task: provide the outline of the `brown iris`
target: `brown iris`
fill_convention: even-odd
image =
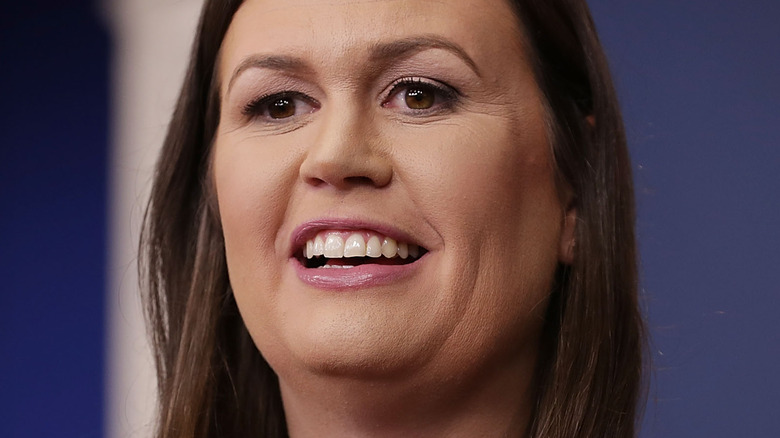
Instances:
[[[287,98],[279,98],[270,103],[268,110],[269,116],[274,119],[278,119],[287,118],[295,115],[295,106],[294,102]]]
[[[432,107],[435,100],[435,94],[428,90],[420,88],[411,88],[406,91],[405,100],[407,106],[411,109],[428,109]]]

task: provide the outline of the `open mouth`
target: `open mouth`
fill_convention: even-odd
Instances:
[[[326,269],[330,268],[345,269],[352,268],[363,265],[404,265],[413,263],[421,258],[428,250],[414,243],[400,241],[368,231],[321,231],[313,238],[308,240],[297,253],[296,257],[306,269]]]

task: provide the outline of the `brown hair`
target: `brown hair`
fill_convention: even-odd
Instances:
[[[577,215],[575,257],[572,265],[559,267],[547,314],[536,378],[535,409],[530,431],[531,437],[633,437],[642,391],[643,324],[637,301],[637,279],[632,180],[624,130],[608,67],[587,6],[583,0],[518,0],[512,2],[525,31],[529,52],[534,55],[537,82],[545,97],[560,185],[573,193]],[[140,263],[145,292],[144,296],[157,367],[159,400],[158,437],[285,437],[287,433],[277,378],[254,345],[240,317],[228,279],[221,228],[208,179],[211,146],[219,120],[219,100],[214,74],[221,43],[241,0],[205,0],[186,77],[156,169],[153,189],[144,221]]]

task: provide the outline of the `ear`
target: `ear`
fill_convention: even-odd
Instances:
[[[559,251],[558,258],[560,263],[568,265],[573,264],[574,258],[575,234],[577,218],[577,211],[575,207],[569,207],[564,217],[560,236]]]

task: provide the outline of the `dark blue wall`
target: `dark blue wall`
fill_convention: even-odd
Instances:
[[[635,168],[639,206],[638,229],[642,253],[643,297],[647,307],[652,346],[653,378],[642,437],[780,437],[780,317],[780,228],[776,225],[780,216],[780,85],[780,3],[773,1],[590,1],[613,67],[624,108]],[[109,42],[89,0],[3,1],[0,13],[0,367],[0,437],[96,437],[102,435],[106,201]]]
[[[104,310],[106,234],[106,194],[108,103],[108,44],[106,31],[98,24],[90,1],[3,1],[0,21],[0,437],[102,437]]]
[[[643,437],[780,437],[780,225],[780,24],[780,3],[775,0],[617,1],[591,0],[591,6],[613,66],[622,100],[635,167],[639,213],[638,229],[642,258],[643,292],[649,316],[654,373]]]

